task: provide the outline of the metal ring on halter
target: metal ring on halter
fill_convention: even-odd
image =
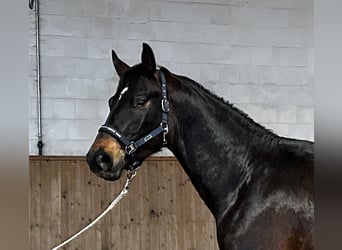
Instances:
[[[129,169],[127,174],[127,178],[128,180],[132,180],[135,176],[137,172],[136,173],[136,169],[131,169],[133,170]]]

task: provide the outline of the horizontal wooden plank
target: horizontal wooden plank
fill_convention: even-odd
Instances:
[[[30,161],[84,161],[86,160],[85,156],[77,156],[51,155],[37,156],[39,155],[30,155],[29,158]],[[172,156],[150,156],[144,161],[177,161],[176,157]]]

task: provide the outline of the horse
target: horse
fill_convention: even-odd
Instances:
[[[221,250],[240,249],[314,249],[313,237],[314,203],[314,160],[313,151],[314,143],[309,141],[281,137],[257,123],[242,111],[223,99],[214,94],[190,78],[172,73],[167,68],[157,65],[152,48],[144,42],[140,63],[130,66],[121,60],[112,49],[112,61],[119,78],[117,91],[108,101],[110,109],[107,119],[100,128],[86,156],[87,162],[92,172],[104,179],[114,181],[120,178],[124,170],[133,171],[150,155],[165,147],[171,150],[185,171],[199,195],[215,218],[218,244]]]

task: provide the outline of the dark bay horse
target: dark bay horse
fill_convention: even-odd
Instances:
[[[87,155],[87,161],[92,171],[100,177],[113,181],[119,179],[124,169],[128,170],[137,168],[146,157],[166,146],[172,151],[182,166],[201,197],[216,219],[218,241],[220,249],[313,249],[314,183],[314,169],[313,142],[280,137],[256,123],[240,110],[216,96],[194,81],[186,77],[174,74],[164,68],[157,69],[154,54],[148,44],[144,44],[140,63],[131,67],[124,63],[112,50],[112,58],[114,67],[120,78],[117,91],[109,100],[110,111],[105,123],[100,129]]]

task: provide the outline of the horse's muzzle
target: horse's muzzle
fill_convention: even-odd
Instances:
[[[125,153],[118,142],[114,139],[106,135],[100,135],[97,136],[94,142],[86,155],[86,159],[91,171],[96,174],[96,175],[105,179],[114,181],[120,178],[123,170],[125,166]]]

